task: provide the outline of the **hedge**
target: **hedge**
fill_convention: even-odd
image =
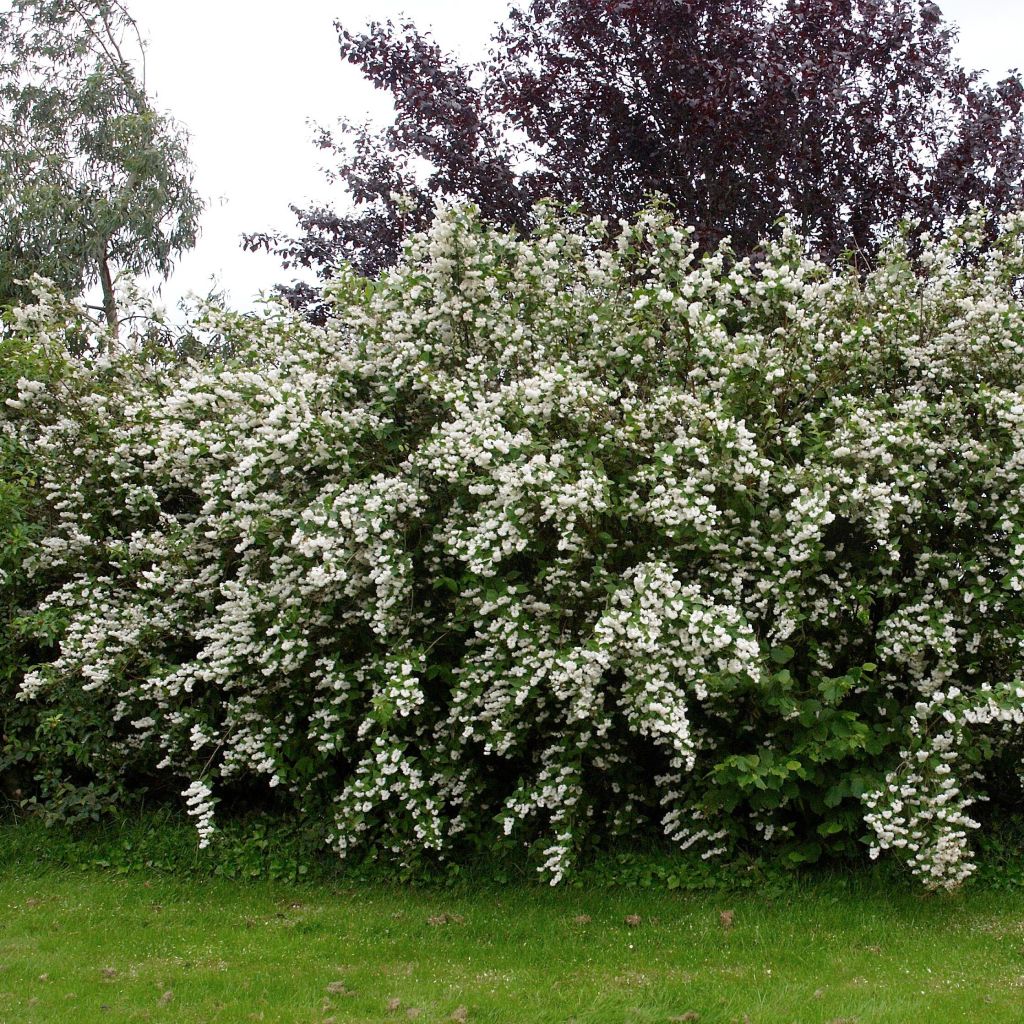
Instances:
[[[25,794],[65,814],[87,813],[137,786],[185,800],[204,844],[215,838],[217,801],[304,816],[336,850],[401,858],[458,857],[501,841],[528,843],[556,883],[585,848],[619,836],[658,835],[708,858],[756,848],[789,863],[891,851],[929,886],[956,886],[972,872],[973,803],[993,794],[1016,801],[1024,696],[1024,215],[1003,221],[993,241],[979,212],[915,252],[895,237],[870,272],[818,262],[788,229],[752,258],[697,253],[689,232],[658,207],[612,229],[543,207],[531,238],[484,224],[473,208],[451,208],[407,242],[400,266],[373,282],[345,272],[329,290],[334,317],[321,329],[274,305],[254,315],[207,307],[189,329],[209,342],[207,356],[182,358],[124,330],[120,349],[94,330],[80,307],[41,289],[38,305],[13,312],[4,337],[0,439],[3,468],[3,611],[12,624],[2,666],[5,772]]]

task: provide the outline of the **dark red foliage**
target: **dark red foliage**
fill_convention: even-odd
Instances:
[[[411,24],[373,24],[358,34],[338,25],[342,57],[395,99],[395,122],[381,131],[347,125],[338,137],[323,133],[318,142],[337,157],[337,176],[347,190],[351,213],[295,208],[302,234],[293,239],[251,235],[246,246],[272,249],[290,266],[314,267],[324,277],[344,259],[371,275],[394,262],[403,232],[427,219],[437,196],[464,196],[501,224],[528,229],[532,204],[544,196],[578,204],[584,214],[626,218],[658,191],[666,195],[708,246],[728,234],[737,250],[747,251],[787,213],[828,256],[857,248],[869,259],[877,232],[911,217],[932,231],[977,200],[997,212],[1024,204],[1024,86],[1015,74],[992,87],[959,66],[951,51],[954,37],[934,2],[915,0],[536,0],[512,10],[493,36],[489,57],[464,67]],[[412,196],[413,209],[401,214],[394,193]]]

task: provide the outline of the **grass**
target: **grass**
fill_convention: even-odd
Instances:
[[[7,858],[0,879],[0,1023],[5,1024],[91,1024],[95,1022],[279,1022],[283,1024],[456,1020],[510,1024],[644,1024],[690,1020],[760,1024],[907,1024],[911,1022],[1014,1022],[1024,1020],[1024,894],[979,888],[954,896],[930,896],[869,881],[832,880],[794,887],[787,893],[701,894],[468,883],[453,891],[375,882],[318,884],[194,877],[63,867]],[[723,925],[721,912],[733,911],[731,928]]]

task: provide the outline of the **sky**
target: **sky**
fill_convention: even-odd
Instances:
[[[277,0],[129,0],[129,7],[147,41],[146,82],[158,108],[171,113],[191,134],[190,152],[196,168],[196,187],[207,203],[198,245],[181,257],[169,281],[162,285],[162,301],[171,308],[187,292],[206,294],[213,286],[225,291],[231,304],[248,309],[259,292],[293,276],[271,255],[240,250],[242,233],[266,230],[290,231],[295,223],[287,207],[338,198],[319,170],[322,154],[312,144],[312,122],[331,127],[338,118],[385,120],[390,109],[386,99],[339,59],[334,20],[358,30],[372,20],[407,18],[432,31],[438,43],[467,60],[483,56],[492,29],[509,8],[507,0],[297,0],[285,5]],[[1024,67],[1024,0],[937,0],[947,20],[960,26],[959,54],[966,67],[987,69],[994,80],[1011,67]]]

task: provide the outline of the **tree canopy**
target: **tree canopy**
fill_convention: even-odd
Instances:
[[[102,285],[104,314],[110,325],[117,325],[113,281],[116,271],[169,273],[174,257],[194,244],[202,202],[195,191],[184,131],[170,118],[157,112],[146,92],[143,44],[134,21],[119,0],[14,0],[0,16],[0,304],[26,297],[18,282],[38,272],[72,294],[97,281]]]
[[[934,231],[978,201],[997,213],[1024,202],[1024,87],[1015,73],[993,86],[960,65],[953,53],[955,34],[934,3],[918,0],[533,0],[512,8],[495,33],[486,59],[462,64],[412,23],[374,23],[359,33],[337,22],[342,57],[395,100],[395,118],[383,129],[347,123],[316,138],[333,160],[332,174],[345,188],[347,209],[293,207],[300,231],[294,238],[254,233],[245,245],[273,250],[288,267],[309,267],[327,278],[343,261],[370,275],[394,262],[404,232],[425,223],[438,196],[462,195],[503,226],[529,227],[535,201],[551,196],[613,221],[634,214],[654,192],[666,195],[706,248],[728,234],[737,250],[748,251],[785,213],[826,257],[854,248],[872,255],[880,234],[907,217]],[[297,285],[289,295],[299,305],[316,304],[316,290]]]

